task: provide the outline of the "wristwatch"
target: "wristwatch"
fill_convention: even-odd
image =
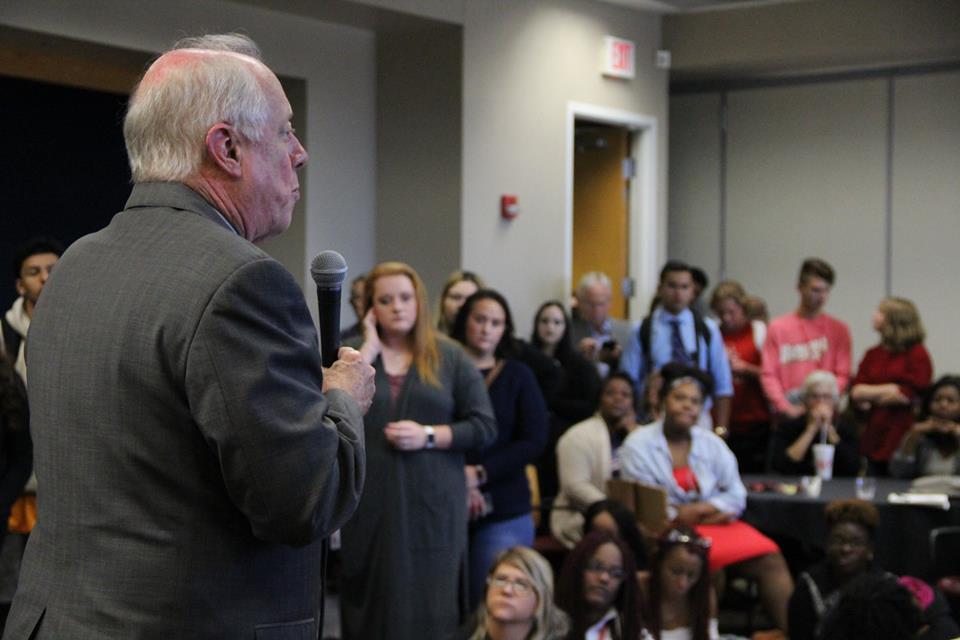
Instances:
[[[426,435],[426,440],[424,448],[429,450],[435,448],[435,427],[428,425],[423,427]]]

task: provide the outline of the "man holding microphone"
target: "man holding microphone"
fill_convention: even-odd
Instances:
[[[34,314],[27,351],[38,492],[38,523],[27,546],[19,587],[3,638],[316,638],[322,585],[320,540],[348,520],[359,500],[364,478],[363,414],[371,402],[373,369],[352,349],[341,349],[339,362],[322,371],[315,328],[293,276],[253,244],[287,229],[299,191],[297,170],[308,158],[290,125],[292,110],[275,75],[260,60],[256,44],[241,35],[190,38],[154,61],[132,96],[123,129],[135,185],[126,207],[105,229],[77,241],[62,257]]]

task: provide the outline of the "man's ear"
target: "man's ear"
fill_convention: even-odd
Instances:
[[[232,177],[239,178],[242,174],[241,159],[242,153],[237,132],[227,123],[217,123],[208,130],[205,140],[205,149],[211,162]]]
[[[23,283],[21,278],[17,278],[15,282],[15,287],[17,292],[19,296],[24,296],[26,292],[26,289]]]

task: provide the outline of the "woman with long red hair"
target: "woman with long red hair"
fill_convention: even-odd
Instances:
[[[342,530],[343,580],[341,596],[344,640],[375,638],[391,640],[449,637],[466,615],[467,507],[464,452],[488,446],[496,436],[496,423],[484,383],[477,369],[458,345],[438,334],[431,320],[424,285],[414,269],[398,261],[379,264],[367,276],[365,292],[364,340],[359,352],[376,370],[376,392],[365,422],[367,465],[364,493],[355,515]]]

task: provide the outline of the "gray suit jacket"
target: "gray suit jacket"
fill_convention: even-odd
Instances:
[[[39,622],[38,638],[316,638],[321,583],[320,538],[343,524],[357,505],[364,478],[363,419],[355,402],[342,392],[321,393],[322,377],[316,333],[299,287],[279,264],[237,234],[198,194],[180,184],[149,183],[135,186],[126,208],[105,229],[77,241],[63,256],[34,314],[28,345],[32,423],[38,481],[38,523],[27,546],[20,583],[4,638],[28,638]]]

